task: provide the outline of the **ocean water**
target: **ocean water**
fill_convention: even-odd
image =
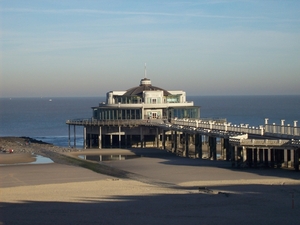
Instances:
[[[264,125],[265,121],[265,118],[269,118],[269,124],[273,123],[280,124],[283,118],[285,120],[285,124],[289,124],[293,125],[295,120],[299,121],[300,125],[300,95],[283,95],[281,96],[193,96],[189,98],[194,101],[195,104],[201,107],[200,117],[226,118],[228,122],[232,122],[234,124],[248,124],[254,126]]]
[[[64,147],[68,146],[68,125],[66,125],[66,119],[89,118],[92,116],[92,111],[91,107],[96,106],[101,102],[105,100],[105,98],[88,97],[90,98],[51,98],[51,102],[49,98],[0,98],[0,136],[24,136],[33,138]],[[77,146],[83,146],[83,130],[78,127],[76,128],[77,140]]]
[[[68,146],[68,127],[66,124],[66,119],[89,118],[93,115],[91,107],[96,106],[101,102],[105,101],[105,97],[88,97],[86,98],[52,98],[52,102],[47,98],[0,98],[0,136],[25,136],[30,137],[60,146]],[[194,104],[201,107],[200,114],[200,118],[226,118],[228,122],[235,124],[248,124],[252,126],[264,125],[264,118],[269,118],[269,123],[273,123],[280,124],[281,119],[285,119],[285,124],[293,124],[295,120],[299,121],[298,126],[300,126],[300,95],[292,96],[188,96],[187,101],[194,101]],[[82,146],[83,140],[83,129],[77,126],[76,130],[77,138],[77,147]]]

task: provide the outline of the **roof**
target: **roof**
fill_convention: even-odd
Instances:
[[[163,91],[163,95],[165,96],[172,95],[169,92],[164,89],[154,86],[151,85],[151,83],[150,79],[145,78],[141,80],[140,85],[129,89],[125,92],[123,96],[141,96],[143,95],[143,91],[157,91],[155,90]]]

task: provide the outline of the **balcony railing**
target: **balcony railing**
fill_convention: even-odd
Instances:
[[[71,120],[67,120],[66,123],[67,124],[71,125],[88,126],[86,125],[93,126],[103,126],[107,125],[112,126],[135,126],[144,125],[148,123],[148,120],[129,120],[131,119],[125,120],[127,119],[121,120],[105,120],[87,119],[75,119]]]

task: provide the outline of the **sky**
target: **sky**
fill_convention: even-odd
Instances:
[[[149,1],[115,0],[0,0],[0,36],[1,40],[0,71],[0,97],[74,97],[105,96],[106,92],[114,90],[125,90],[139,85],[141,79],[145,77],[144,68],[147,63],[147,78],[151,79],[152,85],[169,90],[184,90],[189,95],[300,95],[300,0],[294,0],[176,0],[153,0]]]

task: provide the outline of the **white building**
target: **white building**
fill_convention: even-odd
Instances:
[[[143,119],[149,120],[158,119],[169,120],[172,118],[200,118],[200,107],[194,106],[194,103],[186,101],[186,92],[182,91],[168,91],[152,85],[150,79],[144,78],[141,81],[139,86],[131,88],[125,91],[111,91],[107,93],[106,102],[102,103],[97,107],[93,107],[93,119],[100,120],[139,120]]]

